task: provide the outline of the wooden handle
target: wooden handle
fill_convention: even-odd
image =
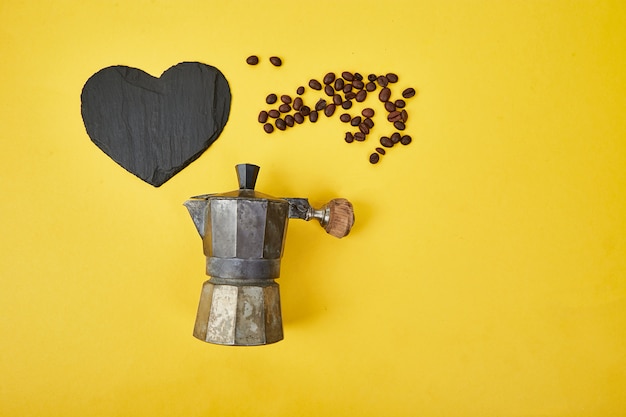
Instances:
[[[349,234],[355,220],[354,212],[352,204],[348,200],[341,198],[330,200],[330,202],[325,206],[329,209],[329,217],[328,222],[325,226],[325,230],[331,235],[338,238],[341,238]]]

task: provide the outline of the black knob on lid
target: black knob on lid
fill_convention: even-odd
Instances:
[[[247,189],[254,190],[255,185],[260,167],[252,164],[236,164],[236,170],[238,178],[239,185],[239,189]]]

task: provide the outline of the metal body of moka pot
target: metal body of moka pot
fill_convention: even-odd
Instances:
[[[211,194],[192,197],[185,204],[203,241],[204,253],[206,257],[206,272],[211,278],[203,284],[193,335],[197,338],[207,342],[226,345],[260,345],[273,343],[283,339],[282,321],[280,305],[279,286],[274,280],[280,276],[280,265],[289,218],[318,219],[327,232],[337,237],[348,235],[354,221],[352,205],[346,199],[337,199],[318,210],[311,207],[305,198],[276,198],[254,190],[259,167],[251,164],[241,164],[236,166],[240,189],[222,194]]]

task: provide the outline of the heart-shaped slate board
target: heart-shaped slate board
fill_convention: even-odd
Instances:
[[[139,69],[123,66],[113,66],[102,69],[88,79],[81,93],[81,113],[89,137],[103,152],[128,171],[155,187],[163,184],[196,159],[218,138],[228,119],[231,100],[229,85],[225,77],[217,68],[197,62],[183,62],[169,68],[158,79]]]

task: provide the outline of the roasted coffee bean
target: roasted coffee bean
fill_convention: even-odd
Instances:
[[[280,99],[281,99],[282,102],[286,104],[290,104],[292,101],[291,97],[288,95],[281,95]]]
[[[380,144],[385,147],[389,148],[393,147],[394,143],[393,142],[389,137],[384,136],[380,138]]]
[[[355,140],[360,142],[365,141],[366,137],[367,136],[363,133],[361,132],[358,132],[354,133],[354,138]]]
[[[272,104],[276,103],[277,99],[277,95],[275,94],[269,94],[266,98],[266,103],[268,104]]]
[[[355,98],[356,98],[357,94],[351,91],[349,92],[345,93],[344,97],[345,95],[346,100],[351,100]]]
[[[259,60],[258,56],[254,55],[250,55],[246,60],[247,64],[252,65],[257,65],[259,61]]]
[[[405,100],[399,99],[394,102],[396,108],[404,108],[406,104]]]
[[[297,96],[294,100],[293,105],[294,110],[298,111],[299,110],[300,110],[303,105],[303,101],[302,98],[298,97]]]
[[[400,121],[401,119],[401,114],[400,112],[396,110],[397,111],[393,111],[388,114],[387,118],[389,122],[393,122]]]
[[[280,116],[280,112],[278,110],[274,109],[273,109],[268,112],[268,115],[273,118],[278,118]]]
[[[337,78],[334,83],[334,88],[336,91],[340,91],[343,90],[345,84],[343,79],[341,78]]]
[[[390,101],[386,101],[384,104],[385,109],[389,112],[392,112],[396,110],[396,108],[395,104]]]
[[[345,100],[347,101],[343,101],[343,103],[341,105],[343,109],[350,109],[352,106],[352,101],[350,100]]]
[[[352,84],[346,83],[345,85],[344,83],[343,92],[346,93],[347,93],[352,91]]]
[[[264,110],[260,112],[258,118],[259,123],[264,123],[267,121],[268,117],[268,112]]]
[[[342,73],[342,78],[346,80],[347,81],[353,81],[354,79],[354,75],[352,73],[345,71],[343,72]]]
[[[323,81],[324,84],[327,85],[332,84],[335,79],[335,73],[331,72],[329,72],[324,76]]]
[[[286,115],[285,118],[285,123],[290,127],[294,126],[295,120],[293,116],[291,115]]]
[[[303,116],[308,116],[310,114],[311,110],[309,106],[303,105],[301,109],[300,110],[300,114],[301,112]]]
[[[380,158],[378,153],[372,153],[369,157],[369,161],[371,164],[375,164],[379,162]]]
[[[406,110],[402,110],[401,112],[402,122],[406,123],[408,119],[408,112]]]
[[[375,74],[369,74],[367,78],[370,82],[372,82],[376,81],[377,77]]]
[[[303,123],[304,119],[304,117],[302,113],[300,112],[296,112],[293,117],[294,117],[295,122],[299,124]]]
[[[385,87],[380,91],[379,96],[379,100],[382,102],[386,102],[390,99],[391,95],[391,91],[389,88]]]
[[[363,81],[359,80],[354,80],[352,83],[352,84],[355,89],[362,90],[364,88],[364,84]]]
[[[398,130],[403,131],[405,128],[405,124],[401,121],[398,121],[394,122],[394,127]]]
[[[350,132],[346,132],[344,140],[348,143],[352,143],[354,140],[354,135]]]
[[[291,111],[291,106],[288,104],[283,104],[279,106],[279,111],[282,113],[287,113]]]
[[[369,128],[365,123],[362,123],[358,125],[360,131],[365,134],[369,134],[370,129]]]
[[[358,126],[360,124],[362,120],[360,116],[355,116],[350,122],[352,126]]]
[[[281,58],[274,56],[273,56],[269,58],[270,62],[275,66],[277,66],[277,67],[282,65],[282,61]]]
[[[333,87],[329,85],[326,85],[324,89],[324,90],[327,95],[332,97],[334,95],[335,91]]]
[[[348,113],[344,113],[340,115],[340,120],[345,123],[346,123],[351,121],[351,117]]]
[[[364,108],[361,113],[364,117],[368,117],[370,118],[374,116],[375,112],[372,108]]]
[[[332,116],[334,114],[336,106],[334,105],[336,104],[330,103],[332,104],[328,104],[324,110],[324,114],[328,117]]]
[[[343,101],[342,97],[338,94],[335,94],[333,97],[333,103],[336,105],[341,105]]]
[[[277,120],[276,118],[275,124],[276,128],[277,128],[280,130],[285,130],[286,128],[286,123],[283,119],[279,118]]]
[[[315,105],[315,110],[319,111],[324,109],[327,105],[327,103],[324,99],[320,99]]]
[[[405,98],[409,98],[413,97],[416,93],[415,89],[413,88],[407,88],[402,92],[402,96]]]
[[[304,94],[305,90],[305,87],[303,86],[299,86],[296,91],[298,95],[300,95]]]
[[[269,123],[265,123],[263,127],[265,132],[268,133],[272,133],[274,130],[274,126]]]
[[[363,76],[359,73],[357,72],[354,73],[354,78],[355,80],[359,80],[359,81],[363,80]]]
[[[412,141],[412,140],[411,136],[407,135],[405,135],[400,139],[400,143],[403,145],[407,145],[411,143]]]
[[[313,111],[309,114],[309,118],[312,123],[315,123],[318,119],[319,116],[317,111]]]
[[[364,124],[370,129],[372,129],[374,126],[374,121],[370,118],[365,118],[363,121]]]
[[[377,80],[378,84],[382,87],[386,87],[388,85],[388,81],[386,77],[382,75],[377,78]]]
[[[361,90],[356,94],[355,99],[357,102],[364,102],[367,96],[367,91],[363,90]]]
[[[398,132],[394,132],[390,137],[391,140],[393,144],[400,142],[401,138],[401,134]]]
[[[378,147],[374,149],[380,154],[383,155],[385,155],[386,151],[382,148]]]
[[[316,79],[311,79],[308,84],[312,89],[317,90],[321,90],[322,88],[322,86],[319,81],[315,80]]]
[[[376,84],[373,82],[368,82],[365,86],[366,91],[371,92],[376,90]]]
[[[386,76],[387,79],[389,83],[396,83],[398,80],[398,76],[394,73],[388,73]]]

